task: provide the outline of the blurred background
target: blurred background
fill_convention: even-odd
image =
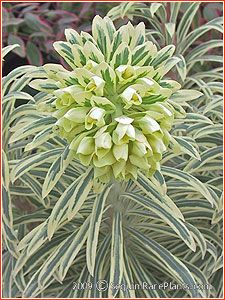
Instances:
[[[64,63],[52,47],[53,42],[59,40],[65,40],[64,35],[65,28],[73,28],[79,32],[84,31],[91,32],[91,24],[92,20],[95,15],[105,16],[113,7],[118,6],[121,2],[58,2],[54,3],[46,2],[21,3],[15,2],[4,2],[2,5],[2,21],[3,47],[12,44],[19,44],[21,48],[16,48],[8,55],[7,60],[3,67],[3,75],[7,74],[13,69],[21,65],[30,64],[38,66],[49,62],[58,63],[56,62]],[[210,3],[203,2],[196,16],[192,25],[192,29],[196,28],[210,20],[222,15],[223,4],[218,2]],[[128,22],[128,16],[116,20],[116,27]],[[185,11],[185,3],[182,3],[181,13]],[[132,23],[136,23],[142,19],[137,17]],[[151,24],[145,21],[147,29]],[[150,1],[144,4],[149,5]]]
[[[54,50],[52,46],[53,42],[60,40],[64,40],[64,32],[65,28],[72,28],[78,31],[91,31],[91,22],[96,13],[104,17],[110,9],[119,3],[77,2],[78,3],[67,2],[57,2],[53,3],[47,2],[24,3],[12,2],[10,3],[4,2],[2,7],[3,46],[6,46],[10,44],[19,44],[21,48],[17,48],[7,57],[8,64],[4,64],[4,73],[7,73],[16,67],[22,65],[29,63],[37,66],[49,62],[58,62],[60,58]]]

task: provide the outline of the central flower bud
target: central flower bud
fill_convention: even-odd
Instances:
[[[101,108],[95,107],[93,107],[89,112],[86,117],[85,120],[85,127],[87,130],[91,129],[95,124],[98,127],[100,127],[104,125],[105,123],[104,118],[103,118],[105,114],[105,110]]]
[[[85,89],[87,91],[93,92],[97,95],[102,96],[103,94],[103,88],[105,83],[103,79],[97,76],[92,76],[94,77],[91,77],[90,81],[87,85]]]
[[[131,78],[136,75],[135,69],[136,71],[137,67],[135,67],[128,65],[123,65],[119,66],[116,70],[116,73],[118,77],[121,81],[124,80],[126,80]]]
[[[133,105],[132,104],[136,105],[140,105],[142,103],[142,99],[138,92],[133,88],[132,87],[128,87],[122,94],[121,97],[125,104],[126,104],[125,107],[126,108],[128,109],[129,108]]]

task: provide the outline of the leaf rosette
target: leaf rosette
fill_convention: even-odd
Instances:
[[[108,17],[103,18],[96,16],[93,21],[92,30],[92,35],[85,32],[78,33],[72,29],[65,30],[66,42],[60,41],[54,43],[54,48],[65,60],[72,70],[68,70],[57,64],[47,64],[42,67],[41,79],[35,79],[29,84],[32,88],[50,94],[51,98],[38,104],[38,109],[54,117],[56,121],[52,129],[54,133],[67,140],[76,159],[86,166],[92,165],[94,169],[94,177],[101,182],[107,182],[114,178],[120,180],[136,179],[138,170],[143,171],[149,178],[155,171],[160,169],[160,161],[164,152],[168,149],[170,142],[174,140],[170,132],[176,118],[185,116],[185,112],[182,107],[170,99],[173,94],[182,87],[178,82],[164,78],[165,74],[173,67],[174,61],[172,57],[175,48],[172,44],[158,51],[153,43],[146,40],[144,23],[140,23],[135,28],[130,22],[116,30],[113,23]]]

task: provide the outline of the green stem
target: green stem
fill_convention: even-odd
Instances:
[[[123,183],[115,180],[113,180],[111,181],[112,187],[106,201],[107,206],[108,205],[110,205],[110,207],[107,212],[108,218],[108,225],[111,231],[113,218],[115,211],[122,211],[122,204],[121,199],[119,199],[120,196],[124,191]]]

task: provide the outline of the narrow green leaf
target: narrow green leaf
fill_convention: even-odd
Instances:
[[[123,258],[123,242],[122,221],[122,217],[120,212],[116,211],[115,211],[113,219],[112,235],[111,256],[110,278],[109,282],[113,282],[115,286],[116,284],[120,285],[123,277],[123,263],[124,265]],[[118,289],[113,289],[113,287],[109,287],[108,294],[109,298],[115,297],[118,291]]]
[[[154,68],[157,68],[161,66],[166,60],[172,56],[175,50],[175,46],[173,45],[169,45],[163,48],[159,51],[154,59],[151,64]]]
[[[10,138],[9,144],[25,138],[30,135],[34,134],[38,131],[42,131],[40,130],[45,129],[52,127],[53,125],[56,121],[56,119],[52,117],[41,117],[43,118],[38,118],[38,119],[30,123],[26,123],[24,127],[18,129],[18,125],[15,125],[11,130],[11,131],[15,131]]]
[[[111,241],[111,236],[109,233],[108,235],[104,237],[104,239],[101,243],[99,247],[97,252],[95,265],[94,272],[92,279],[93,286],[95,286],[96,287],[100,279],[101,280],[103,277],[103,269],[106,263],[106,259],[110,245]],[[91,295],[89,295],[93,298],[101,298],[102,296],[102,292],[100,289],[94,288],[95,289],[91,289]]]
[[[54,271],[59,266],[58,276],[62,282],[65,276],[66,276],[67,272],[85,242],[87,238],[88,231],[90,222],[90,218],[87,218],[81,226],[76,232],[71,234],[67,239],[63,241],[53,254],[50,255],[49,258],[43,266],[38,278],[40,286],[46,285],[45,284],[52,275]],[[67,245],[65,248],[65,244]]]
[[[150,199],[146,198],[141,195],[138,195],[134,193],[126,193],[122,195],[134,201],[140,205],[145,207],[149,211],[153,212],[165,221],[177,234],[188,246],[192,251],[196,251],[196,245],[194,241],[193,237],[185,225],[185,223],[179,219],[173,216],[173,214],[171,211],[167,211],[161,206],[160,205],[150,201]]]
[[[162,166],[161,171],[164,176],[168,176],[176,179],[186,183],[194,188],[194,190],[198,192],[204,196],[211,204],[212,206],[215,205],[217,206],[217,204],[214,198],[213,198],[206,185],[205,185],[199,180],[195,177],[187,173],[180,170],[178,170],[175,168],[168,167],[164,166]]]
[[[92,187],[93,181],[92,183],[93,177],[93,170],[89,169],[86,173],[82,175],[73,182],[64,192],[57,202],[52,211],[48,221],[48,235],[49,241],[60,224],[68,218],[70,221],[74,217],[86,199],[86,198]]]
[[[3,181],[3,185],[7,191],[9,188],[10,179],[9,170],[9,166],[7,157],[3,149],[2,152],[2,171]]]
[[[182,103],[184,103],[188,101],[194,100],[198,98],[203,95],[201,92],[194,90],[189,90],[183,89],[174,93],[174,94],[169,98],[175,102]]]
[[[9,52],[18,47],[20,47],[20,45],[19,44],[15,44],[13,45],[9,45],[3,48],[2,51],[2,58],[4,58]]]
[[[177,56],[181,59],[180,60],[176,65],[177,70],[180,77],[183,83],[185,81],[187,74],[187,70],[185,58],[181,55],[179,55]]]
[[[54,187],[64,172],[67,167],[73,159],[74,157],[74,152],[68,148],[70,147],[68,146],[67,146],[60,156],[54,161],[49,169],[44,181],[42,191],[42,197],[45,198],[50,192]]]
[[[98,239],[102,216],[105,203],[106,200],[111,188],[111,186],[106,186],[104,190],[98,195],[94,202],[94,203],[91,215],[90,226],[87,241],[86,251],[87,261],[87,266],[90,273],[93,276],[95,265],[95,260],[97,249]]]
[[[53,149],[48,151],[42,152],[44,153],[39,153],[31,155],[21,160],[20,162],[16,163],[16,164],[11,173],[11,179],[14,183],[14,181],[25,173],[39,165],[43,164],[43,163],[51,161],[62,152],[62,149],[60,148],[56,148],[58,149]]]
[[[48,128],[41,130],[33,139],[30,143],[27,144],[24,150],[25,151],[30,151],[34,149],[34,148],[38,148],[41,145],[49,140],[55,136],[55,134],[56,133],[52,132],[52,128]]]
[[[202,255],[202,259],[204,259],[207,249],[206,240],[200,230],[198,230],[198,228],[189,223],[186,223],[187,228],[192,232],[194,238],[198,244],[201,250]]]
[[[164,209],[168,210],[173,213],[176,217],[182,220],[184,220],[183,216],[181,212],[177,206],[175,204],[168,196],[163,193],[159,193],[158,189],[155,188],[155,187],[148,178],[141,173],[139,171],[139,175],[136,182],[135,180],[135,182],[140,189],[153,201],[164,208]]]
[[[175,148],[178,148],[178,150],[183,152],[191,156],[192,157],[196,158],[197,160],[201,160],[201,158],[198,152],[193,146],[193,145],[186,140],[186,139],[179,137],[174,137],[175,143],[174,142]]]
[[[177,36],[178,42],[179,42],[185,38],[187,34],[194,17],[196,13],[199,8],[200,3],[188,3],[188,8],[185,12],[180,21],[177,30]]]
[[[131,233],[134,238],[147,250],[153,253],[170,271],[172,276],[173,276],[182,284],[187,284],[190,286],[196,285],[196,283],[191,273],[185,265],[165,248],[153,240],[146,237],[143,234],[132,228],[127,228],[127,231]],[[189,291],[191,292],[192,297],[196,297],[198,296],[198,292],[195,288]]]
[[[168,32],[170,37],[173,38],[173,36],[175,32],[175,28],[176,24],[174,23],[168,22],[170,23],[165,23],[165,27],[167,31]]]

